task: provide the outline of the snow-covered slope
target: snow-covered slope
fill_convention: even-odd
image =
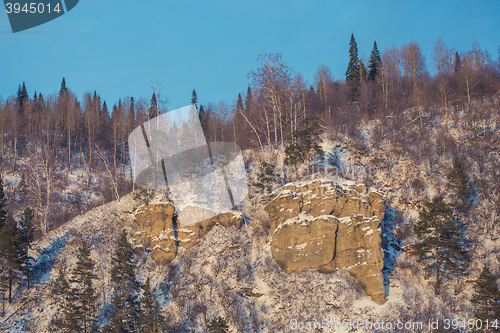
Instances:
[[[286,274],[278,267],[270,253],[269,240],[264,227],[268,218],[259,206],[245,211],[248,223],[240,229],[233,227],[227,228],[217,225],[195,246],[189,249],[180,248],[178,256],[170,265],[158,267],[148,255],[137,258],[137,276],[142,281],[149,277],[170,325],[179,332],[203,332],[209,319],[219,315],[225,317],[235,332],[288,332],[301,325],[320,325],[342,331],[370,332],[369,323],[390,322],[395,325],[399,322],[421,322],[425,324],[433,318],[460,318],[471,315],[459,302],[459,298],[441,299],[436,297],[428,283],[414,272],[413,259],[407,254],[403,254],[402,268],[397,267],[391,277],[391,287],[387,303],[379,306],[366,296],[358,282],[345,269],[329,274],[323,274],[313,270]],[[10,332],[45,332],[54,310],[49,297],[49,284],[60,264],[69,271],[75,262],[75,254],[80,241],[84,239],[92,243],[92,255],[97,264],[96,271],[99,278],[95,285],[100,294],[99,302],[102,313],[109,301],[111,293],[109,285],[110,258],[120,231],[124,228],[131,232],[135,230],[134,212],[141,203],[128,194],[119,202],[111,202],[74,219],[35,243],[32,254],[36,259],[35,269],[40,272],[34,279],[34,286],[28,291],[25,284],[17,288],[14,303],[7,307],[7,315],[2,319],[0,329]],[[360,320],[354,330],[348,327],[353,320]],[[344,329],[339,329],[338,325],[344,325]]]

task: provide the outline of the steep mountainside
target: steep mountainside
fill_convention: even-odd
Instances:
[[[310,268],[286,269],[277,251],[290,239],[276,236],[293,220],[302,221],[298,226],[316,221],[331,219],[341,232],[341,226],[350,220],[361,222],[360,229],[365,235],[372,230],[374,235],[381,235],[377,229],[384,214],[378,193],[359,185],[339,180],[324,180],[289,185],[275,195],[269,206],[279,207],[277,199],[300,189],[325,187],[324,198],[314,196],[314,192],[302,191],[300,209],[284,221],[278,222],[278,215],[271,213],[271,219],[276,219],[273,233],[267,234],[266,227],[270,217],[261,207],[246,204],[243,210],[247,223],[241,226],[215,223],[207,233],[188,248],[181,246],[177,247],[177,256],[164,266],[155,264],[153,252],[144,251],[136,257],[138,278],[143,282],[150,276],[157,297],[171,327],[180,332],[204,332],[207,321],[218,315],[224,316],[236,332],[267,332],[290,331],[296,322],[325,322],[327,326],[347,322],[353,319],[362,319],[367,322],[390,321],[394,322],[407,321],[425,322],[434,316],[453,317],[467,315],[463,311],[450,309],[445,302],[434,296],[426,281],[420,279],[407,269],[396,270],[390,279],[390,289],[385,304],[379,305],[366,296],[362,283],[353,278],[353,267],[337,265],[326,274],[314,268],[311,261],[307,261]],[[34,280],[35,287],[27,292],[25,283],[15,291],[22,295],[9,306],[1,328],[10,332],[45,332],[54,310],[49,297],[49,286],[59,265],[69,270],[74,264],[76,250],[82,239],[92,243],[92,256],[97,263],[99,279],[96,284],[102,315],[109,304],[111,295],[109,276],[110,258],[121,228],[128,230],[130,239],[145,234],[144,221],[140,214],[146,209],[169,205],[161,202],[149,202],[127,195],[122,199],[97,208],[75,219],[36,242],[33,251],[39,273]],[[292,252],[291,257],[299,257],[310,249],[306,243],[305,248],[296,243],[294,249],[283,248]],[[298,230],[288,230],[291,236],[300,238],[306,236]],[[355,260],[345,251],[338,249],[338,256],[344,253],[344,261]],[[364,216],[341,217],[356,212],[364,211]],[[368,246],[378,245],[368,241],[358,249],[362,251]],[[343,191],[343,195],[331,195],[333,189]],[[371,331],[360,325],[355,331]],[[337,215],[320,215],[315,219],[311,217],[322,213],[332,213]],[[309,207],[305,196],[316,203]],[[392,224],[386,215],[384,224]],[[377,270],[381,267],[377,254]],[[348,242],[347,230],[343,240]],[[304,216],[307,210],[311,216]]]

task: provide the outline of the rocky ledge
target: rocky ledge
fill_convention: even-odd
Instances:
[[[179,247],[189,248],[194,246],[198,240],[208,233],[217,222],[226,227],[234,226],[239,228],[243,220],[242,212],[234,211],[229,211],[209,219],[204,220],[193,225],[183,226],[177,219],[175,207],[162,196],[158,196],[150,204],[139,207],[135,214],[135,221],[139,228],[132,238],[132,242],[135,246],[136,252],[140,253],[146,251],[150,251],[152,259],[159,265],[165,265],[172,261],[177,255]]]
[[[272,195],[271,200],[264,209],[270,214],[271,236],[271,253],[278,264],[288,275],[298,270],[316,269],[326,274],[345,267],[360,282],[366,293],[378,304],[385,304],[385,289],[382,272],[384,254],[381,245],[381,222],[384,218],[385,206],[382,198],[382,194],[372,189],[368,189],[363,185],[350,182],[339,184],[332,181],[323,180],[288,184]]]

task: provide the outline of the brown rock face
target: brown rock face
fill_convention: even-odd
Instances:
[[[329,181],[313,181],[302,185],[292,184],[284,186],[272,199],[265,209],[270,215],[272,237],[271,242],[271,253],[282,269],[289,274],[298,270],[318,269],[325,274],[345,267],[353,276],[359,280],[365,291],[376,302],[382,305],[385,301],[385,290],[382,273],[383,263],[383,251],[381,247],[381,231],[378,227],[383,219],[385,207],[380,194],[359,184],[346,184],[342,186]]]
[[[177,227],[177,215],[174,206],[168,202],[165,198],[161,198],[150,204],[141,207],[137,209],[135,218],[139,229],[132,238],[132,242],[136,247],[137,252],[151,251],[151,258],[159,265],[165,265],[172,261],[177,255],[178,247],[190,248],[196,244],[196,242],[210,231],[217,222],[226,227],[234,226],[239,228],[243,219],[242,214],[236,211],[229,211],[206,220],[204,220],[193,225]]]

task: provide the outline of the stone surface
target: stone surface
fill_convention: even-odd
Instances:
[[[151,258],[159,265],[165,265],[172,261],[177,255],[178,247],[190,248],[196,244],[198,240],[207,234],[217,222],[225,227],[235,226],[239,228],[243,220],[242,212],[234,211],[229,211],[199,222],[193,225],[177,227],[182,224],[182,221],[178,221],[176,211],[173,205],[168,202],[165,197],[158,197],[149,204],[140,207],[136,210],[135,217],[135,221],[139,229],[132,237],[132,242],[135,246],[135,251],[138,253],[151,252]]]
[[[298,270],[317,269],[322,272],[329,273],[345,267],[353,276],[359,280],[365,291],[375,302],[381,304],[385,302],[385,289],[382,272],[383,264],[383,251],[381,247],[381,231],[379,227],[384,216],[385,207],[381,194],[360,184],[348,183],[342,185],[324,180],[298,184],[287,184],[273,195],[270,202],[265,208],[270,215],[271,227],[271,253],[280,267],[288,274]]]

